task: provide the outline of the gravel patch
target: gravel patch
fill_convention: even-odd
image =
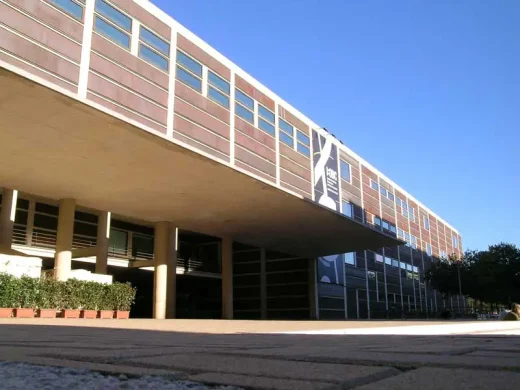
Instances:
[[[5,389],[39,389],[46,390],[63,389],[72,390],[76,389],[87,390],[93,389],[98,390],[110,390],[123,389],[127,390],[148,389],[181,390],[240,390],[239,388],[226,386],[211,387],[198,383],[186,381],[170,380],[166,377],[156,376],[128,377],[124,375],[106,375],[88,370],[59,367],[33,365],[24,363],[0,362],[0,388]]]

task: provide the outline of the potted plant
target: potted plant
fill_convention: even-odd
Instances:
[[[78,319],[80,315],[80,303],[78,291],[81,287],[81,282],[75,279],[70,279],[66,281],[59,284],[61,292],[62,301],[62,305],[61,318],[69,318]]]
[[[38,291],[37,302],[37,317],[42,318],[55,318],[56,316],[57,308],[61,306],[61,292],[59,282],[52,278],[42,278],[39,283],[40,287]]]
[[[19,280],[19,286],[17,307],[15,308],[14,313],[16,318],[34,318],[34,310],[36,306],[37,302],[37,297],[39,286],[39,279],[29,277],[24,275]]]
[[[14,308],[16,304],[19,288],[19,284],[18,279],[8,274],[4,273],[0,273],[0,318],[11,318],[13,313]]]
[[[114,318],[114,313],[112,293],[112,285],[107,285],[103,284],[100,288],[102,292],[102,297],[100,300],[99,307],[98,318],[103,319],[110,319]]]
[[[115,312],[114,314],[114,318],[121,319],[128,319],[131,307],[135,300],[136,289],[132,287],[130,283],[116,283],[111,286],[113,303]]]
[[[82,318],[89,319],[93,319],[97,318],[97,314],[102,297],[103,293],[102,286],[100,283],[89,281],[91,282],[84,282],[82,287],[80,291],[80,303],[82,308],[80,316]]]

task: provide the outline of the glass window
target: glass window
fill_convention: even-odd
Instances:
[[[381,219],[379,217],[375,216],[374,217],[374,224],[378,226],[381,226]]]
[[[458,238],[456,236],[452,236],[452,240],[454,248],[458,248],[459,246],[458,242]]]
[[[165,56],[169,56],[170,49],[170,45],[164,40],[160,38],[156,35],[147,29],[142,26],[140,28],[140,40],[146,43],[159,52],[165,55]]]
[[[254,110],[254,100],[239,90],[237,88],[235,91],[235,99],[242,104],[252,110]]]
[[[222,78],[211,71],[208,71],[208,80],[209,84],[215,87],[221,91],[222,92],[228,95],[230,94],[230,86],[228,82]]]
[[[430,256],[432,256],[432,248],[430,244],[428,242],[427,247],[427,254]]]
[[[381,194],[386,197],[387,197],[388,193],[386,189],[386,187],[385,189],[382,185],[380,188],[380,190]]]
[[[394,194],[390,192],[388,192],[388,199],[391,199],[389,200],[394,201]]]
[[[342,179],[346,180],[346,181],[350,182],[351,180],[350,164],[349,164],[342,160],[340,160],[340,171]]]
[[[122,252],[126,253],[127,248],[127,244],[128,234],[126,231],[122,231],[114,229],[110,229],[109,246],[109,252],[112,251],[112,252],[116,251],[120,253]]]
[[[216,89],[210,86],[209,85],[208,92],[208,96],[210,99],[226,108],[229,108],[229,97],[225,95]]]
[[[400,268],[404,270],[406,270],[406,263],[400,262]]]
[[[419,271],[417,266],[413,266],[412,269],[413,267],[413,271],[414,273],[418,273]]]
[[[307,146],[310,146],[310,141],[309,137],[302,132],[298,130],[297,133],[297,138],[298,142],[299,142]]]
[[[292,125],[291,125],[283,119],[279,118],[279,126],[281,130],[292,136],[294,132],[294,129]]]
[[[258,112],[259,116],[260,116],[271,123],[275,124],[275,116],[272,112],[261,105],[258,105]]]
[[[411,244],[414,249],[418,248],[417,247],[417,237],[413,235],[411,237]]]
[[[293,138],[289,136],[285,133],[282,131],[279,133],[280,137],[280,141],[286,144],[291,147],[293,147]]]
[[[353,218],[353,208],[351,203],[344,201],[342,201],[342,213],[347,216],[351,218]]]
[[[408,210],[408,208],[407,204],[403,201],[402,206],[403,210]]]
[[[385,257],[385,264],[390,265],[391,267],[392,263],[392,259],[388,257]]]
[[[382,264],[383,260],[383,256],[381,254],[375,253],[375,259],[377,262],[381,262]]]
[[[252,124],[254,124],[254,116],[252,112],[248,110],[238,103],[236,103],[235,106],[235,112],[238,116]]]
[[[392,266],[395,267],[399,268],[399,261],[394,259],[392,261]]]
[[[259,128],[264,131],[266,132],[274,137],[275,135],[275,126],[262,118],[259,118]]]
[[[399,238],[400,237],[404,237],[404,231],[400,228],[397,229],[398,233]]]
[[[176,78],[186,84],[190,86],[200,92],[201,92],[202,88],[202,84],[201,80],[185,70],[179,66],[177,66],[176,74]]]
[[[378,183],[377,183],[373,180],[371,180],[371,188],[375,190],[378,190],[379,188]]]
[[[355,265],[356,262],[355,257],[356,259],[355,252],[351,252],[349,253],[345,253],[344,255],[345,263],[351,265]]]
[[[388,222],[383,220],[382,225],[384,229],[389,230],[390,228],[390,226]]]
[[[427,230],[429,230],[430,226],[429,222],[429,218],[427,215],[424,219],[424,228]]]
[[[99,17],[97,15],[95,18],[95,31],[103,35],[113,41],[127,48],[131,47],[130,46],[130,37],[126,34],[112,25],[108,23]]]
[[[447,259],[447,255],[445,251],[441,251],[441,258],[443,259]]]
[[[165,58],[141,43],[139,45],[139,57],[166,71],[168,70],[169,64],[168,60]]]
[[[391,224],[390,225],[390,230],[391,232],[396,233],[396,229],[395,225]]]
[[[115,24],[127,31],[130,32],[132,31],[132,20],[127,16],[113,7],[108,4],[103,0],[96,0],[95,11],[102,15]]]
[[[302,144],[300,143],[298,143],[297,146],[297,150],[301,153],[308,157],[310,157],[310,149]]]
[[[83,16],[83,7],[75,2],[71,0],[50,0],[50,2],[68,14],[77,19],[82,22]]]
[[[181,65],[185,68],[189,70],[199,77],[202,77],[202,65],[196,61],[192,59],[180,51],[177,51],[177,63]]]

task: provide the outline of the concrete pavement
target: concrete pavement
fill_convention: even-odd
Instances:
[[[510,389],[520,382],[520,323],[491,321],[459,322],[382,321],[366,322],[326,322],[165,320],[161,321],[145,320],[76,320],[0,319],[0,359],[37,364],[84,368],[96,371],[134,375],[152,374],[213,384],[221,384],[260,389],[428,389]]]

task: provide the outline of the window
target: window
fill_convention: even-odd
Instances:
[[[250,123],[254,125],[254,100],[241,91],[235,88],[235,114]]]
[[[453,247],[458,249],[459,248],[458,237],[454,236],[452,236]]]
[[[426,249],[428,256],[432,256],[432,248],[430,244],[429,243],[426,245]]]
[[[378,183],[377,183],[373,180],[371,180],[371,188],[377,191],[378,189],[379,191],[379,188]]]
[[[377,262],[381,262],[382,264],[383,260],[383,256],[377,253],[375,253],[375,259]]]
[[[388,192],[386,188],[382,186],[380,186],[380,191],[382,195],[386,197],[388,196]]]
[[[297,129],[296,133],[297,135],[297,151],[303,154],[308,157],[310,157],[310,140],[308,136],[299,130]]]
[[[424,228],[427,230],[431,229],[430,228],[429,218],[430,217],[426,216],[424,218]]]
[[[386,265],[390,265],[391,267],[392,263],[392,259],[388,257],[385,257],[385,263]]]
[[[411,241],[410,238],[410,234],[407,232],[405,232],[405,241],[407,242],[406,246],[410,246]]]
[[[400,262],[400,268],[404,270],[406,270],[406,263]]]
[[[392,224],[390,224],[390,231],[395,234],[396,232],[396,226]]]
[[[413,266],[412,268],[414,273],[418,273],[419,271],[417,266]]]
[[[295,146],[294,145],[294,139],[293,141],[294,133],[294,127],[284,120],[280,118],[279,119],[279,129],[281,130],[279,134],[280,136],[280,140],[291,147]]]
[[[383,229],[390,230],[390,226],[388,222],[383,220],[382,223],[382,225]]]
[[[375,216],[373,216],[373,220],[375,225],[377,226],[381,226],[381,219],[379,217]]]
[[[395,259],[392,259],[392,266],[398,268],[399,268],[399,261]]]
[[[351,180],[350,164],[349,164],[342,160],[340,160],[340,171],[342,179],[347,180],[345,181],[350,182]]]
[[[394,199],[394,194],[390,192],[388,192],[388,199],[391,199],[389,200],[394,201],[395,197]]]
[[[404,238],[404,233],[403,229],[399,228],[397,229],[398,235],[398,237],[403,238]]]
[[[412,248],[417,249],[417,237],[413,235],[411,235],[411,244]]]
[[[202,92],[202,65],[193,59],[182,52],[177,50],[177,61],[176,78],[180,81],[194,89],[198,91],[199,93]]]
[[[230,93],[230,86],[228,82],[213,72],[208,70],[208,97],[212,100],[218,104],[222,105],[224,107],[229,109],[230,101],[229,95]]]
[[[96,12],[94,25],[95,31],[116,43],[128,49],[130,48],[130,34],[132,30],[132,19],[113,7],[103,0],[96,0],[95,11]]]
[[[441,259],[447,259],[448,257],[446,252],[445,251],[441,251]]]
[[[354,265],[355,267],[356,263],[356,259],[355,252],[349,252],[351,253],[346,253],[344,254],[345,264]]]
[[[409,207],[409,218],[411,221],[415,221],[415,217],[414,212],[415,211],[413,207]]]
[[[168,71],[169,67],[170,46],[168,42],[153,33],[145,27],[141,26],[140,29],[139,57],[165,71]]]
[[[342,213],[346,216],[350,218],[353,218],[353,208],[351,203],[344,201],[342,201]]]
[[[411,264],[406,264],[406,267],[407,271],[413,271],[413,268]]]
[[[71,0],[50,0],[51,3],[55,5],[66,13],[78,20],[81,21],[83,20],[83,7],[80,2]]]
[[[259,124],[259,128],[262,130],[266,132],[274,137],[275,135],[275,115],[269,110],[261,105],[258,105]]]

